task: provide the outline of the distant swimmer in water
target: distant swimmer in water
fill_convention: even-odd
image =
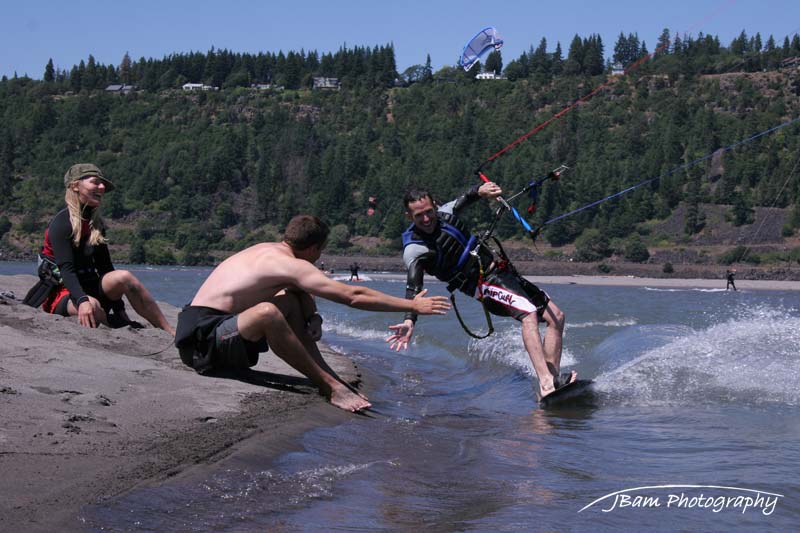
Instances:
[[[355,308],[373,311],[403,311],[424,314],[445,314],[450,306],[446,297],[426,297],[422,294],[412,300],[394,297],[362,286],[345,284],[331,279],[314,266],[327,243],[330,228],[316,217],[309,215],[298,215],[288,223],[282,242],[256,244],[228,258],[215,268],[200,288],[191,303],[179,313],[176,342],[182,361],[200,373],[224,369],[241,370],[257,364],[259,353],[271,349],[279,357],[311,380],[333,405],[348,411],[359,411],[371,407],[368,399],[344,382],[323,359],[316,343],[322,336],[322,318],[317,311],[313,295]]]
[[[736,271],[735,269],[730,269],[726,271],[726,280],[727,278],[726,290],[730,290],[731,288],[735,291],[737,290],[734,282],[734,278]]]
[[[504,254],[496,254],[470,234],[460,216],[463,209],[482,198],[493,199],[503,194],[500,187],[490,181],[474,188],[440,207],[433,200],[427,191],[419,189],[408,190],[404,198],[405,215],[413,223],[403,235],[403,259],[407,269],[406,297],[411,298],[422,289],[425,272],[448,284],[449,291],[459,290],[482,301],[485,311],[495,315],[513,317],[521,323],[523,342],[538,378],[540,399],[575,381],[577,376],[575,372],[560,373],[564,315],[546,293],[520,275]],[[406,313],[403,322],[389,327],[394,333],[386,339],[392,349],[400,350],[407,347],[413,333],[417,316],[413,313]],[[544,339],[539,333],[540,321],[546,324]]]
[[[25,302],[35,307],[41,306],[46,312],[66,316],[77,316],[81,325],[94,328],[101,323],[115,327],[131,326],[142,327],[139,323],[129,320],[122,297],[126,297],[136,311],[155,327],[165,330],[174,336],[175,332],[148,291],[132,273],[126,270],[115,270],[105,239],[106,225],[100,214],[100,208],[104,195],[115,187],[95,164],[81,163],[71,166],[64,177],[66,207],[55,216],[45,232],[44,243],[41,253],[39,271],[40,281],[30,290]]]

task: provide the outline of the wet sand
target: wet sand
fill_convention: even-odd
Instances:
[[[80,515],[82,506],[107,499],[145,483],[153,483],[223,459],[253,435],[276,456],[291,448],[298,437],[315,426],[341,423],[351,415],[328,404],[309,382],[272,354],[263,354],[258,365],[242,379],[203,377],[183,365],[168,333],[149,327],[145,329],[83,329],[76,320],[49,315],[20,303],[35,279],[31,276],[0,276],[0,292],[13,291],[15,298],[0,297],[0,469],[0,531],[85,531]],[[323,356],[342,377],[354,383],[361,381],[358,369],[346,358],[325,349]],[[161,303],[168,320],[175,324],[178,309]]]

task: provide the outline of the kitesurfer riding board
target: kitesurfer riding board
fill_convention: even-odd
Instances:
[[[406,298],[411,299],[423,289],[423,275],[427,273],[446,283],[450,292],[460,291],[481,301],[487,315],[511,317],[520,322],[523,342],[539,382],[539,397],[545,397],[577,377],[575,371],[560,375],[564,315],[547,294],[519,274],[504,253],[496,252],[470,232],[461,218],[462,210],[482,198],[492,200],[503,194],[501,188],[491,181],[475,186],[451,202],[438,206],[427,191],[420,189],[410,189],[403,198],[406,215],[412,223],[402,237],[404,262],[408,271],[407,277]],[[417,316],[407,312],[402,323],[388,327],[394,333],[387,338],[391,349],[399,351],[409,346]],[[540,321],[546,325],[543,337],[539,330]]]

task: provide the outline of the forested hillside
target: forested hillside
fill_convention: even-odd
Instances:
[[[489,57],[487,66],[507,77],[481,81],[450,67],[432,73],[429,62],[397,73],[392,46],[343,49],[332,55],[309,52],[249,55],[215,50],[133,62],[126,56],[119,66],[99,65],[92,58],[67,72],[43,66],[43,79],[5,78],[0,82],[0,233],[5,253],[30,253],[39,246],[43,229],[63,203],[63,173],[74,162],[95,162],[118,186],[104,201],[104,213],[111,221],[111,241],[134,262],[195,264],[209,261],[213,252],[236,250],[251,243],[276,237],[288,219],[301,211],[317,214],[333,226],[332,247],[346,250],[351,236],[383,237],[376,253],[396,247],[405,224],[399,200],[410,183],[427,187],[443,201],[476,183],[475,169],[491,155],[577,101],[586,99],[482,169],[511,194],[563,163],[571,168],[560,180],[543,185],[531,223],[536,225],[650,179],[629,193],[547,226],[542,238],[554,246],[577,244],[581,260],[623,249],[707,240],[714,234],[707,218],[736,227],[754,224],[756,208],[777,208],[783,213],[782,236],[790,240],[800,225],[800,124],[796,123],[726,151],[719,151],[800,116],[800,38],[787,36],[782,44],[743,34],[726,47],[710,36],[672,38],[666,30],[648,61],[634,63],[649,52],[636,35],[619,35],[612,61],[603,63],[604,48],[599,36],[576,37],[564,58],[560,46],[548,53],[546,40],[503,67],[499,53]],[[497,229],[502,238],[525,238],[519,224],[507,216]],[[312,89],[314,76],[338,77],[341,90]],[[180,88],[186,82],[205,83],[220,89],[190,93]],[[136,90],[123,94],[104,90],[111,83],[135,85]],[[475,208],[473,217],[484,226],[490,222],[491,210]],[[682,215],[680,227],[663,223],[679,211]],[[630,69],[625,75],[612,75],[613,62]],[[524,212],[527,199],[516,205]]]

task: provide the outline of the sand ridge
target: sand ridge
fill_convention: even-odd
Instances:
[[[120,494],[140,484],[159,481],[195,466],[214,462],[232,451],[238,443],[257,433],[273,432],[285,440],[309,429],[309,420],[314,424],[335,424],[351,416],[327,403],[309,382],[272,354],[263,354],[258,366],[240,379],[201,376],[182,364],[169,334],[151,327],[140,329],[81,328],[76,319],[49,315],[20,303],[27,290],[36,281],[33,276],[0,276],[0,292],[14,294],[14,298],[0,296],[0,468],[4,475],[0,477],[0,531],[84,531],[81,507]],[[360,381],[359,371],[348,359],[325,348],[322,355],[343,378],[355,383]],[[175,323],[179,309],[159,303],[170,322]]]

